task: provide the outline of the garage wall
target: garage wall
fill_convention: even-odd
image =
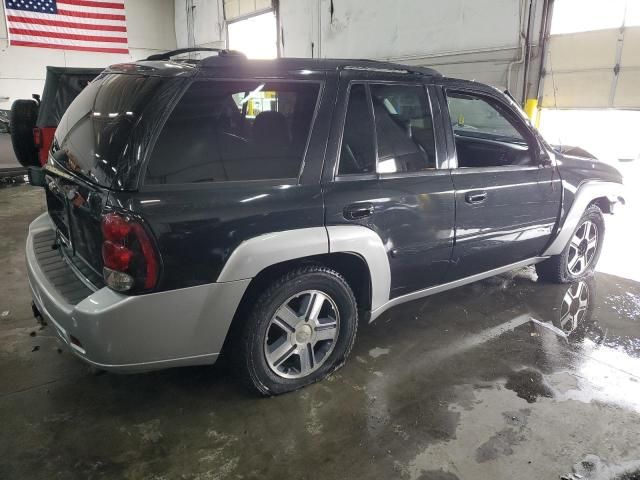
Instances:
[[[539,70],[537,42],[539,38],[543,0],[413,0],[374,2],[367,0],[281,0],[273,2],[279,11],[280,29],[280,52],[283,57],[316,57],[367,58],[396,61],[409,64],[433,66],[445,74],[489,83],[503,89],[508,87],[516,98],[522,98],[523,80],[524,33],[527,25],[529,4],[532,5],[533,16],[531,34],[530,92],[537,96],[537,77]],[[201,46],[223,48],[227,39],[224,15],[231,22],[269,7],[270,0],[175,0],[175,28],[178,47]]]
[[[226,34],[223,10],[223,0],[174,0],[175,16],[175,34],[178,48],[196,47],[219,48],[224,48],[226,43]]]
[[[8,110],[16,98],[30,98],[32,93],[42,93],[46,66],[93,67],[104,67],[111,64],[143,58],[155,52],[168,50],[176,48],[176,38],[174,28],[174,0],[125,0],[129,50],[129,55],[56,50],[25,47],[9,47],[3,9],[4,2],[0,2],[0,109]]]
[[[281,28],[281,51],[283,56],[359,58],[367,58],[397,61],[410,64],[433,66],[445,74],[490,83],[502,89],[507,88],[507,78],[511,62],[511,80],[509,88],[514,95],[521,96],[523,65],[517,62],[522,56],[523,32],[526,27],[528,0],[419,0],[396,2],[373,2],[366,0],[280,0],[279,9]],[[532,52],[535,72],[536,46],[539,34],[543,0],[537,0],[533,4]]]

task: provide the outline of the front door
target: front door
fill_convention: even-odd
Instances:
[[[451,169],[455,192],[456,216],[455,245],[447,280],[454,280],[526,260],[539,255],[549,240],[559,213],[561,194],[560,181],[554,166],[539,163],[540,146],[532,131],[513,108],[497,96],[483,91],[447,89],[445,93],[457,159],[457,168]]]
[[[324,193],[327,225],[356,224],[366,226],[378,234],[386,248],[391,270],[391,299],[441,282],[446,274],[453,246],[454,196],[450,172],[439,168],[439,160],[445,149],[444,139],[434,132],[442,130],[433,125],[440,117],[432,112],[429,88],[419,82],[359,80],[356,73],[344,71],[333,124],[334,128],[329,145],[336,146],[326,153]]]

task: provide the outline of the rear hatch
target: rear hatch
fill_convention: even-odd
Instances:
[[[103,272],[101,220],[108,206],[110,191],[132,189],[135,185],[137,166],[141,160],[144,141],[148,141],[147,126],[142,120],[152,98],[163,82],[162,78],[131,74],[103,73],[87,86],[71,104],[62,118],[56,131],[48,162],[45,167],[47,208],[56,228],[57,245],[68,258],[82,272],[86,266],[101,277]]]

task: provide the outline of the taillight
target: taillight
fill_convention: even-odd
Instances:
[[[158,278],[159,270],[158,258],[152,241],[142,224],[136,220],[117,213],[107,213],[102,219],[103,244],[102,249],[104,279],[108,286],[117,291],[142,290],[149,290],[155,287]]]

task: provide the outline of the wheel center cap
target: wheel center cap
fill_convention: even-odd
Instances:
[[[304,343],[308,342],[311,337],[312,333],[312,330],[310,326],[306,324],[302,325],[296,329],[295,338],[297,343]]]

